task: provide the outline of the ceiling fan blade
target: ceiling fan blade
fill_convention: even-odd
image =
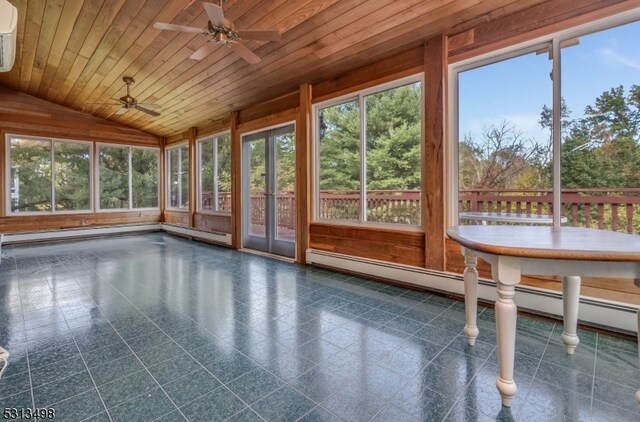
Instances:
[[[127,108],[123,107],[119,109],[113,114],[117,115],[121,115],[125,114],[128,110]]]
[[[138,103],[137,105],[147,109],[156,109],[161,107],[161,106],[157,104],[143,103]]]
[[[279,31],[275,30],[245,30],[243,31],[236,31],[238,35],[241,39],[253,40],[266,41],[281,41],[281,35]]]
[[[245,46],[239,43],[233,43],[229,45],[233,51],[250,64],[258,64],[262,59]]]
[[[167,30],[183,32],[192,33],[204,33],[204,29],[192,27],[187,26],[156,22],[153,25],[154,28],[162,30]]]
[[[148,109],[140,106],[141,105],[136,105],[135,108],[136,109],[143,112],[153,116],[160,116],[160,113]]]
[[[216,44],[211,42],[207,42],[197,50],[190,56],[191,59],[196,60],[201,60],[208,56],[210,54],[215,50],[217,46]]]
[[[203,6],[211,22],[215,26],[224,26],[224,16],[223,11],[221,7],[212,3],[204,2]]]

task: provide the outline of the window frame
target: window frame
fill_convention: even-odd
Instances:
[[[214,162],[214,169],[219,170],[218,157],[218,149],[220,137],[225,136],[229,136],[229,141],[230,147],[232,142],[230,130],[221,132],[196,139],[195,146],[196,144],[196,193],[197,197],[196,206],[196,212],[209,215],[223,215],[227,216],[231,214],[233,210],[229,211],[209,210],[202,210],[202,184],[203,180],[202,173],[202,146],[204,142],[214,140],[214,152],[213,156]],[[213,176],[214,190],[219,192],[219,181],[218,172],[216,171]],[[217,202],[215,202],[216,208],[218,207]]]
[[[58,214],[89,214],[94,212],[94,193],[93,189],[95,177],[92,170],[94,165],[94,143],[90,141],[53,137],[26,135],[28,134],[5,133],[5,188],[7,193],[5,203],[5,209],[6,215],[10,217],[31,216]],[[46,211],[13,212],[11,208],[11,137],[22,137],[30,139],[50,142],[51,146],[51,211]],[[57,211],[55,208],[55,142],[62,142],[89,145],[89,209],[81,210],[73,210]]]
[[[366,178],[366,112],[363,106],[365,97],[374,94],[398,88],[420,82],[421,87],[420,118],[421,123],[420,146],[421,163],[423,162],[424,152],[424,97],[425,93],[424,72],[397,79],[345,94],[312,105],[313,169],[312,179],[313,183],[313,203],[312,222],[327,224],[382,227],[406,230],[422,229],[424,225],[423,220],[419,225],[411,224],[373,222],[366,220],[367,209],[366,202],[367,183]],[[319,114],[321,110],[352,101],[357,101],[360,113],[360,125],[359,129],[360,135],[358,142],[358,151],[360,155],[360,180],[359,195],[362,205],[358,217],[358,221],[342,219],[320,219],[320,151]],[[424,187],[422,165],[421,166],[421,201],[422,199],[422,191]]]
[[[629,11],[620,13],[594,21],[572,27],[530,40],[455,63],[448,65],[448,93],[447,122],[449,130],[446,152],[446,159],[448,169],[446,175],[448,203],[445,219],[446,225],[458,225],[459,203],[459,146],[458,139],[459,133],[458,108],[459,102],[458,77],[459,73],[520,56],[544,48],[549,48],[552,64],[552,127],[553,149],[552,170],[553,208],[553,226],[561,226],[561,219],[562,207],[558,205],[561,201],[561,163],[560,159],[561,137],[561,125],[560,106],[561,102],[562,54],[561,44],[567,41],[635,22],[640,22],[640,7]]]
[[[186,146],[190,149],[189,141],[184,141],[165,147],[165,204],[165,209],[174,212],[182,212],[189,213],[189,207],[185,208],[181,208],[175,207],[170,206],[170,188],[171,190],[170,181],[171,174],[170,169],[170,162],[169,155],[172,150],[177,149],[180,155],[179,159],[180,167],[182,160],[182,155],[181,148]],[[192,164],[190,159],[189,166],[191,168],[193,164]]]
[[[160,147],[126,145],[111,143],[96,143],[95,153],[96,159],[95,172],[96,212],[103,213],[128,212],[133,211],[153,211],[160,210],[160,188],[161,184],[160,177],[161,174],[160,169],[161,164],[160,159]],[[109,208],[102,209],[100,206],[100,164],[99,153],[102,146],[107,147],[128,148],[128,178],[129,208],[107,209]],[[152,150],[156,151],[157,161],[157,177],[158,185],[157,189],[158,207],[133,208],[133,192],[132,187],[133,183],[132,160],[132,152],[134,149],[145,150]]]

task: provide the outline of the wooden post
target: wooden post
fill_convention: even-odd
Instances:
[[[8,186],[9,184],[7,180],[5,180],[8,170],[9,163],[6,162],[7,158],[5,154],[7,146],[6,144],[7,142],[4,131],[0,131],[0,217],[4,217],[7,209],[7,205],[10,194],[8,190]]]
[[[241,238],[242,234],[241,226],[242,222],[242,173],[241,158],[242,152],[242,148],[240,135],[238,131],[239,117],[239,111],[234,111],[231,115],[230,127],[231,145],[231,157],[232,161],[231,170],[231,182],[232,188],[231,197],[232,209],[231,213],[232,237],[232,247],[239,250],[242,246],[242,242]]]
[[[160,212],[160,221],[164,223],[165,221],[166,197],[166,181],[167,175],[165,161],[165,155],[166,139],[164,136],[160,141],[159,173],[159,199],[158,197]]]
[[[425,268],[445,271],[445,201],[444,197],[445,185],[444,149],[445,137],[444,127],[445,91],[447,72],[447,56],[446,39],[445,35],[438,35],[426,41],[424,45],[424,78],[425,82],[424,91],[424,100],[422,178],[422,219],[425,232]]]
[[[197,166],[196,159],[196,147],[197,127],[191,127],[188,134],[189,148],[189,227],[195,227],[195,217],[197,196],[196,179]]]
[[[300,97],[299,113],[296,128],[296,190],[295,194],[296,214],[296,262],[301,263],[306,263],[306,252],[309,242],[309,224],[311,220],[312,199],[310,178],[310,171],[312,166],[311,143],[313,138],[311,132],[312,106],[311,102],[312,98],[312,86],[309,84],[301,84],[299,93]]]

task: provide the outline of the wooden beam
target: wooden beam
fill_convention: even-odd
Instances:
[[[197,128],[193,127],[189,129],[189,202],[189,226],[194,228],[195,221],[196,203],[197,199],[196,176],[197,167],[196,158],[196,146]]]
[[[231,137],[231,157],[232,161],[231,168],[231,180],[232,190],[231,194],[232,206],[231,216],[232,234],[232,247],[239,250],[242,246],[242,241],[241,237],[242,233],[241,227],[242,221],[242,182],[242,169],[241,162],[242,148],[240,134],[238,130],[239,111],[234,111],[231,115],[230,125]]]
[[[159,205],[161,213],[160,218],[161,218],[160,222],[165,222],[166,198],[166,192],[167,174],[165,160],[166,138],[162,137],[160,143],[159,174],[160,174],[159,187],[160,187],[159,200]]]
[[[305,258],[309,240],[309,224],[311,220],[312,199],[311,180],[311,170],[313,163],[311,151],[312,135],[311,131],[312,123],[312,86],[309,84],[301,84],[299,91],[299,110],[296,128],[296,241],[296,262],[303,264],[307,262]]]
[[[6,181],[7,166],[5,153],[7,148],[6,143],[6,133],[0,129],[0,217],[4,217],[6,212],[8,192],[7,193],[8,186],[7,179]]]
[[[284,123],[296,120],[298,116],[298,107],[295,107],[251,121],[241,123],[237,126],[239,133],[244,133]]]
[[[446,37],[441,34],[426,41],[424,48],[424,67],[425,77],[424,96],[422,190],[422,218],[426,241],[425,250],[425,263],[427,268],[441,271],[445,271],[445,166],[444,146],[445,140],[444,132],[445,88],[447,76],[447,60]]]

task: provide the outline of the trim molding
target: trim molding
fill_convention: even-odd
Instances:
[[[316,250],[309,248],[306,252],[306,259],[309,264],[315,264],[339,270],[343,270],[368,276],[398,281],[404,283],[458,296],[464,296],[464,287],[462,275],[425,269],[404,265]],[[580,299],[579,320],[581,324],[615,330],[629,334],[635,334],[637,330],[636,313],[640,311],[636,306],[623,303],[581,296]],[[519,308],[541,314],[562,318],[562,293],[523,285],[517,285],[515,301]],[[478,291],[479,299],[492,302],[496,302],[497,296],[493,281],[480,279]]]

